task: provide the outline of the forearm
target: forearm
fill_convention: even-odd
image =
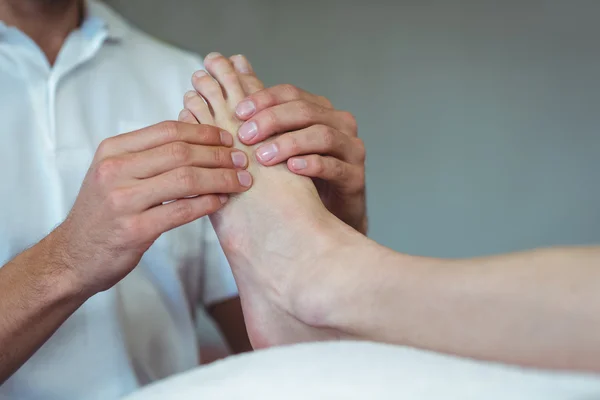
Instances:
[[[346,259],[352,263],[344,269],[346,274],[355,274],[344,280],[357,282],[354,286],[346,284],[346,289],[340,286],[332,300],[333,306],[326,315],[329,324],[343,332],[366,339],[407,345],[464,356],[536,367],[600,371],[600,248],[576,249],[550,249],[510,255],[468,260],[438,260],[405,256],[372,244],[367,250]]]
[[[42,242],[21,254],[0,269],[0,385],[34,354],[37,350],[57,329],[87,298],[72,286],[69,279],[64,275],[59,255],[53,252],[52,237],[47,237]]]

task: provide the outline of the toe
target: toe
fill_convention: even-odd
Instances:
[[[180,112],[180,113],[178,117],[178,121],[187,123],[192,124],[199,124],[199,122],[198,121],[190,111],[186,109],[185,109]]]
[[[206,58],[204,62],[207,70],[219,83],[222,87],[229,105],[234,108],[245,96],[245,94],[237,74],[231,61],[218,53],[211,53]]]
[[[192,83],[194,88],[200,96],[202,96],[208,105],[209,109],[213,111],[219,110],[225,108],[227,104],[224,97],[223,92],[218,82],[206,72],[201,70],[193,74]]]
[[[185,109],[189,111],[198,122],[202,124],[214,125],[214,119],[212,115],[211,111],[205,99],[201,97],[196,91],[191,91],[186,93],[184,97],[184,105]]]
[[[262,81],[259,80],[254,71],[251,65],[244,55],[236,55],[229,58],[233,64],[239,80],[241,84],[246,96],[253,94],[265,88]]]

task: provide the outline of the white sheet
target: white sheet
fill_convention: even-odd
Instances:
[[[266,350],[229,358],[153,385],[125,399],[128,400],[168,400],[299,399],[341,399],[360,400],[364,399],[443,400],[497,399],[524,400],[585,400],[600,399],[600,377],[528,370],[467,360],[403,347],[363,342],[330,342],[297,345]]]

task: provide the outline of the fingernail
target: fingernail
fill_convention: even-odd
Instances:
[[[240,127],[238,134],[241,140],[245,141],[249,141],[253,139],[257,135],[258,131],[258,127],[256,123],[252,121],[253,122],[247,122]]]
[[[236,113],[238,117],[243,118],[248,118],[252,116],[256,111],[256,107],[254,103],[250,100],[245,100],[238,104],[236,108]]]
[[[261,147],[257,150],[257,156],[261,162],[268,162],[272,160],[276,156],[278,152],[278,148],[276,144],[272,143]]]
[[[225,146],[233,146],[233,139],[231,135],[227,132],[223,131],[220,131],[220,137],[221,143]]]
[[[225,204],[228,200],[230,198],[226,195],[219,195],[219,199],[221,203],[221,204]]]
[[[291,165],[294,170],[301,170],[306,168],[307,167],[307,163],[306,160],[302,159],[294,159],[291,161]]]
[[[238,174],[238,179],[241,185],[245,187],[250,187],[252,183],[252,178],[249,172],[242,170],[243,171],[238,171],[237,176]]]
[[[231,154],[231,156],[234,166],[235,166],[239,168],[244,168],[247,164],[247,157],[245,153],[241,152],[235,152]]]
[[[220,53],[216,52],[211,52],[204,58],[207,60],[213,59],[214,58],[222,56]]]
[[[203,77],[207,75],[207,73],[203,70],[199,70],[194,73],[194,77],[198,79]]]
[[[252,69],[249,63],[243,55],[237,55],[232,57],[233,64],[236,71],[243,74],[247,74],[252,72]]]
[[[192,98],[198,94],[194,91],[189,91],[185,93],[185,96],[184,94],[185,99],[189,99]]]

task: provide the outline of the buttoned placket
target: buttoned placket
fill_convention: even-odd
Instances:
[[[61,173],[57,164],[57,153],[60,149],[60,139],[57,132],[57,97],[60,84],[74,70],[92,59],[109,35],[103,21],[93,16],[84,22],[81,27],[70,34],[65,41],[53,66],[50,65],[46,56],[36,43],[26,35],[14,27],[8,27],[0,21],[0,44],[10,47],[8,53],[18,70],[15,74],[20,75],[25,82],[31,103],[32,118],[37,124],[36,129],[38,138],[44,146],[48,177],[52,186],[58,188],[62,187]],[[54,197],[47,202],[53,205],[53,219],[60,220],[64,219],[65,209],[64,194],[62,190],[57,190],[45,195]]]

